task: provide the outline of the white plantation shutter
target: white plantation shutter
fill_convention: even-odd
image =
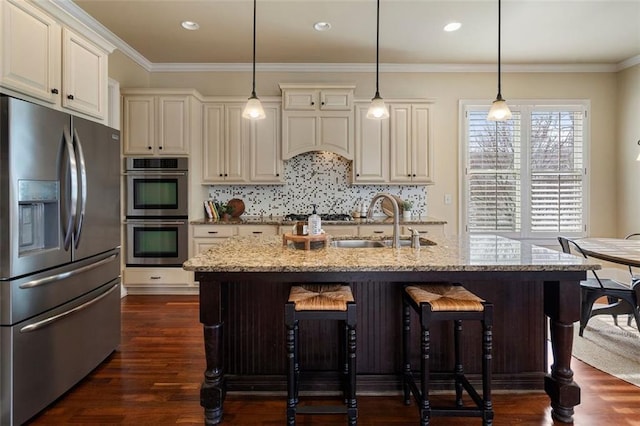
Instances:
[[[518,232],[521,226],[521,189],[520,114],[514,111],[512,120],[505,122],[491,122],[486,120],[487,111],[468,111],[468,165],[467,169],[468,197],[468,227],[471,232],[503,231]]]
[[[562,233],[583,231],[583,172],[584,168],[583,153],[583,113],[579,111],[532,111],[531,116],[530,156],[531,160],[531,232],[555,232]]]
[[[550,238],[562,234],[573,236],[584,235],[586,230],[586,160],[585,156],[587,143],[586,107],[587,103],[578,101],[574,104],[552,105],[541,106],[525,102],[510,106],[513,114],[512,120],[504,122],[490,122],[485,119],[490,106],[465,106],[465,171],[464,182],[466,231],[470,233],[494,233],[523,238]]]

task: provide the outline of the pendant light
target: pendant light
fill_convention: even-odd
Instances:
[[[488,121],[505,121],[511,119],[512,114],[506,102],[502,97],[501,92],[501,0],[498,0],[498,91],[496,99],[493,102],[487,117]]]
[[[369,108],[366,117],[370,119],[385,119],[389,117],[389,112],[382,98],[379,93],[379,86],[378,82],[379,78],[379,32],[380,0],[377,0],[377,14],[376,37],[376,91]]]
[[[255,82],[256,52],[256,0],[254,0],[253,21],[253,69],[252,92],[244,109],[242,115],[244,118],[253,119],[251,120],[264,119],[266,116],[261,103],[256,94],[255,88],[256,84]]]

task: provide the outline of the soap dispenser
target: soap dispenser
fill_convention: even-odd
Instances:
[[[316,204],[312,204],[313,208],[312,214],[308,217],[308,235],[321,235],[321,219],[316,210]]]

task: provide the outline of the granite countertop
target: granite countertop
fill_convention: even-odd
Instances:
[[[352,248],[324,247],[313,250],[298,250],[290,243],[284,247],[282,236],[265,236],[233,237],[186,261],[183,265],[183,269],[199,272],[346,272],[369,271],[582,271],[600,269],[600,265],[579,257],[522,242],[493,235],[474,235],[467,238],[446,237],[430,238],[436,244],[422,247],[417,251],[410,247],[392,248]],[[338,239],[355,237],[334,237]]]
[[[209,219],[201,219],[190,221],[191,225],[292,225],[297,221],[287,220],[282,216],[276,216],[270,215],[268,216],[242,216],[224,221],[216,221]],[[334,225],[353,225],[368,224],[375,225],[386,224],[393,225],[393,218],[386,216],[375,216],[371,219],[355,219],[347,221],[333,221],[323,220],[321,224]],[[411,224],[418,225],[445,225],[447,221],[427,216],[418,216],[408,220],[404,220],[400,217],[400,225],[407,225]]]

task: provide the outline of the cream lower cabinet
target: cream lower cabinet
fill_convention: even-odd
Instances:
[[[233,236],[271,236],[278,235],[279,229],[279,225],[210,225],[193,225],[193,255],[201,253]]]
[[[197,294],[199,288],[194,285],[194,273],[180,268],[146,267],[128,267],[124,269],[123,278],[123,284],[128,294]]]
[[[122,91],[123,97],[123,154],[128,155],[162,155],[181,156],[188,155],[190,150],[191,126],[192,110],[198,106],[197,102],[191,94],[149,91],[148,89],[129,89]]]
[[[383,236],[381,235],[389,236],[393,236],[393,225],[378,225],[373,224],[369,225],[359,225],[359,230],[358,235],[363,237],[368,236]]]
[[[444,228],[444,224],[429,224],[423,225],[418,224],[414,225],[403,225],[401,228],[401,235],[411,235],[411,231],[409,231],[409,228],[417,230],[421,236],[427,238],[430,236],[434,236],[441,237],[445,236]]]
[[[0,4],[0,27],[2,42],[0,46],[0,84],[4,87],[64,109],[72,110],[102,121],[106,119],[108,107],[108,55],[114,47],[102,40],[102,45],[97,44],[85,37],[63,26],[42,10],[23,0],[3,0]],[[91,34],[92,40],[99,39],[95,34]]]
[[[358,225],[322,225],[322,229],[326,232],[324,233],[334,236],[347,235],[354,236],[358,235]]]
[[[237,234],[237,226],[231,225],[193,225],[193,250],[192,255],[196,255],[204,252],[215,245],[225,241],[228,238]]]

